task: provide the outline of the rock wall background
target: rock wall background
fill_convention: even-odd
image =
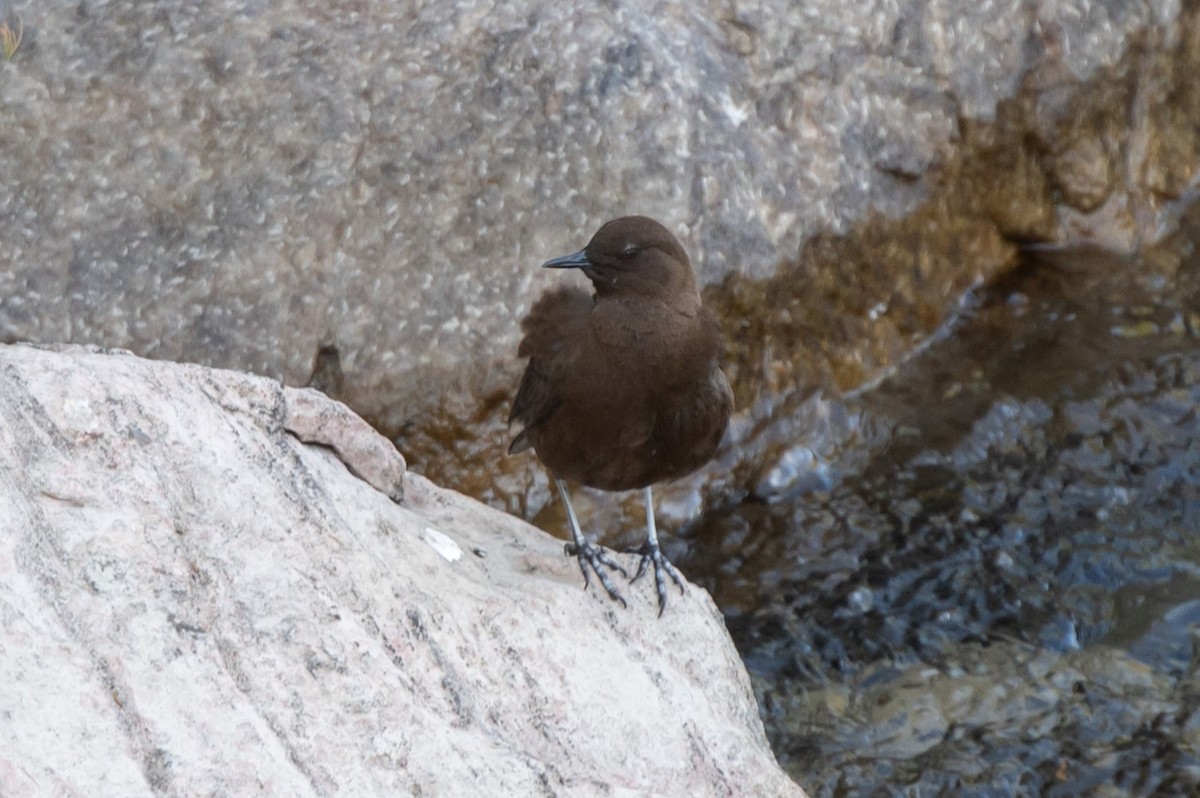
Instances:
[[[1060,95],[1121,59],[1140,30],[1172,30],[1186,2],[1129,3],[927,0],[896,2],[620,2],[578,9],[549,2],[239,2],[9,1],[7,11],[24,22],[24,42],[0,75],[0,339],[91,343],[127,347],[146,356],[247,369],[296,384],[308,381],[321,344],[332,354],[335,392],[387,431],[455,438],[478,417],[493,423],[514,382],[516,322],[552,277],[537,271],[542,258],[577,248],[604,219],[634,210],[664,218],[684,236],[706,283],[730,274],[765,279],[817,231],[845,232],[872,209],[890,217],[905,213],[937,188],[939,164],[959,147],[967,126],[990,123],[998,105],[1035,75],[1053,75]]]

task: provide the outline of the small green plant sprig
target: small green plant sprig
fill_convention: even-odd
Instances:
[[[15,28],[6,20],[0,21],[0,51],[5,61],[10,61],[20,47],[23,35],[23,20],[18,16],[15,21]]]

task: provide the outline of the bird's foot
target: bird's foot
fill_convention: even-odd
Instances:
[[[682,578],[678,571],[662,553],[657,544],[647,541],[641,546],[630,553],[641,554],[641,559],[637,572],[630,582],[636,581],[645,574],[649,566],[653,566],[659,605],[659,618],[664,613],[667,602],[666,575],[679,587],[682,595],[685,591]]]
[[[564,550],[567,555],[576,557],[584,578],[584,590],[588,588],[590,584],[589,568],[596,576],[601,585],[612,599],[620,602],[623,606],[627,606],[626,601],[613,584],[605,569],[612,569],[618,571],[628,579],[628,574],[623,567],[612,559],[602,547],[589,542],[585,542],[581,544],[571,543],[565,544]]]

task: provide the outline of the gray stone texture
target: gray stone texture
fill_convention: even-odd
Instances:
[[[659,619],[652,588],[628,591],[628,610],[581,586],[579,570],[557,542],[525,523],[409,474],[402,504],[355,477],[327,446],[305,445],[285,428],[294,427],[344,453],[375,452],[389,444],[334,403],[260,377],[69,347],[55,350],[0,345],[0,793],[6,796],[383,795],[748,795],[804,797],[777,767],[765,739],[746,673],[708,593],[690,585]],[[395,452],[387,487],[404,468]]]
[[[579,247],[600,222],[628,211],[655,215],[682,234],[706,283],[732,271],[765,277],[815,230],[843,230],[871,208],[900,214],[925,194],[924,175],[957,140],[961,118],[986,119],[1047,48],[1079,80],[1120,57],[1131,31],[1176,16],[1178,2],[966,0],[556,3],[232,1],[12,0],[9,11],[23,19],[26,39],[0,76],[0,339],[124,346],[144,356],[247,369],[296,384],[307,381],[318,346],[330,343],[340,351],[344,399],[391,430],[430,406],[470,408],[481,397],[512,391],[517,320],[552,278],[536,269],[543,258]]]

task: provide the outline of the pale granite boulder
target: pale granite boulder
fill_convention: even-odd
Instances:
[[[343,407],[258,377],[86,349],[0,346],[0,685],[0,793],[6,796],[273,795],[803,795],[778,768],[767,745],[742,664],[707,593],[691,585],[658,620],[651,589],[631,590],[628,610],[580,587],[580,575],[558,541],[513,518],[403,472],[403,460]],[[290,429],[323,445],[303,444]]]

